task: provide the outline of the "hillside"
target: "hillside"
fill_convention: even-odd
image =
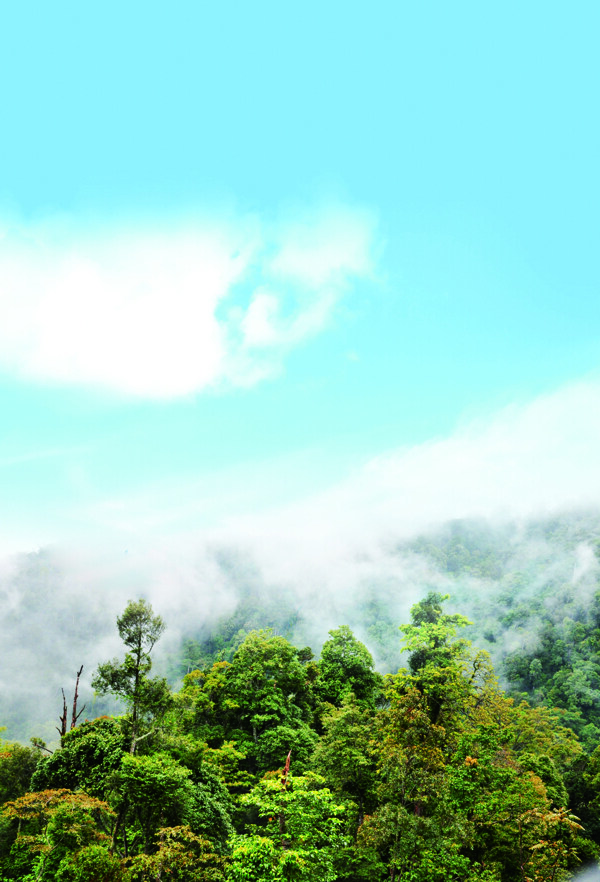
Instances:
[[[408,618],[410,606],[433,589],[450,595],[452,609],[474,622],[467,632],[474,644],[490,653],[503,685],[533,694],[533,684],[524,679],[513,655],[524,650],[531,660],[551,629],[566,629],[562,639],[570,640],[569,622],[593,624],[599,567],[595,552],[600,536],[600,512],[572,512],[549,520],[497,523],[478,521],[449,523],[423,536],[395,541],[368,553],[358,552],[346,562],[347,590],[326,594],[318,584],[272,582],[252,559],[237,549],[219,548],[211,550],[212,584],[201,571],[186,576],[185,593],[178,586],[179,572],[172,570],[172,587],[145,586],[135,574],[122,583],[107,566],[74,567],[70,557],[49,549],[15,558],[0,576],[0,593],[5,614],[0,627],[4,659],[0,697],[0,716],[10,738],[26,741],[34,734],[51,740],[62,701],[60,688],[68,688],[83,663],[82,692],[92,715],[115,707],[93,697],[89,679],[98,662],[119,648],[114,635],[114,617],[131,596],[145,592],[162,611],[169,628],[155,663],[173,686],[188,671],[219,658],[229,659],[249,631],[269,627],[298,646],[310,645],[318,653],[330,630],[346,623],[371,651],[380,672],[395,672],[404,662],[397,626]]]

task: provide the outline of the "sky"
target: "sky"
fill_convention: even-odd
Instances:
[[[596,2],[553,3],[251,2],[44,3],[25,1],[2,10],[0,62],[3,134],[0,145],[0,554],[5,557],[46,547],[109,549],[117,572],[127,554],[152,562],[164,546],[174,558],[217,540],[248,546],[277,579],[313,566],[322,573],[358,549],[445,518],[492,514],[523,515],[598,503],[600,484],[600,270],[598,251],[600,191],[597,36],[600,12]]]

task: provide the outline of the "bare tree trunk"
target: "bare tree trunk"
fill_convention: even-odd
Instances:
[[[70,729],[72,730],[76,725],[79,718],[85,709],[85,704],[83,708],[77,713],[78,692],[80,677],[83,670],[83,664],[77,673],[72,710]],[[61,689],[63,700],[63,712],[60,718],[60,728],[56,727],[61,737],[61,745],[63,737],[67,732],[67,707],[64,689]]]
[[[79,718],[85,709],[85,704],[79,712],[77,712],[78,692],[79,683],[81,674],[83,670],[83,664],[77,673],[74,696],[72,711],[71,722],[70,728],[73,729],[76,725]]]
[[[66,734],[67,728],[67,710],[66,699],[64,689],[61,688],[63,699],[63,713],[60,718],[60,728],[56,727],[61,739],[61,744],[63,736]]]

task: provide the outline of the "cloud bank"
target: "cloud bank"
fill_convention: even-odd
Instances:
[[[61,685],[67,685],[80,664],[85,661],[86,683],[98,662],[120,651],[113,623],[129,598],[147,596],[167,621],[168,631],[158,654],[179,654],[179,637],[208,630],[220,616],[229,616],[245,593],[298,612],[302,623],[298,639],[318,649],[329,628],[348,622],[360,638],[369,642],[362,617],[372,598],[382,598],[395,624],[388,643],[396,653],[399,647],[397,624],[407,619],[410,606],[432,587],[469,599],[475,621],[485,622],[495,585],[478,576],[454,580],[430,559],[411,550],[410,537],[439,529],[449,519],[483,518],[511,558],[505,567],[525,577],[524,592],[541,592],[546,583],[567,586],[582,600],[596,590],[598,566],[589,541],[599,530],[600,468],[600,382],[594,378],[564,387],[521,406],[507,408],[485,422],[469,424],[447,438],[372,458],[328,490],[287,503],[264,504],[265,487],[274,479],[273,463],[265,463],[250,489],[242,472],[210,478],[210,486],[203,477],[147,488],[140,498],[104,499],[72,513],[71,522],[82,525],[83,533],[66,538],[54,548],[0,562],[0,601],[6,614],[0,632],[10,664],[1,683],[6,721],[12,728],[27,710],[29,720],[50,720],[59,704]],[[596,509],[573,520],[573,546],[568,552],[528,531],[527,518],[549,518],[566,509]],[[293,460],[292,467],[311,469],[309,456]],[[35,673],[41,669],[50,672],[41,682]]]
[[[464,425],[448,437],[374,456],[349,472],[343,480],[315,494],[301,489],[311,486],[311,457],[295,455],[275,462],[253,463],[247,474],[239,469],[210,476],[188,475],[173,481],[146,487],[142,495],[100,500],[75,514],[73,520],[90,521],[99,533],[116,527],[133,536],[181,536],[191,543],[194,536],[213,541],[233,541],[253,547],[264,559],[283,559],[282,567],[300,572],[308,567],[330,569],[334,557],[379,547],[391,537],[412,535],[451,519],[477,517],[501,519],[551,515],[555,511],[598,506],[600,495],[600,379],[590,378],[565,386],[522,405],[506,407],[488,419]],[[285,504],[276,498],[277,485],[287,483],[286,470],[294,475],[294,498]]]
[[[6,221],[0,227],[0,369],[9,374],[38,382],[98,387],[129,396],[168,398],[190,395],[220,385],[248,386],[279,372],[285,353],[324,330],[333,319],[335,307],[351,283],[373,274],[376,221],[368,211],[339,204],[304,212],[300,220],[272,222],[258,216],[191,220],[156,229],[150,224],[79,230],[73,222],[58,219],[26,225]]]
[[[600,490],[600,381],[590,379],[561,388],[523,405],[506,408],[485,422],[472,423],[446,438],[372,458],[327,490],[300,495],[286,504],[269,499],[270,485],[285,480],[285,463],[254,464],[246,479],[241,471],[206,477],[189,475],[170,484],[147,487],[141,496],[106,499],[72,514],[72,522],[89,523],[88,536],[96,536],[96,554],[102,557],[110,545],[115,574],[120,565],[114,548],[127,548],[127,567],[136,573],[157,606],[185,607],[190,615],[199,598],[210,597],[210,607],[231,601],[231,592],[212,563],[215,549],[244,564],[237,585],[247,581],[247,565],[255,572],[254,581],[270,592],[285,591],[297,598],[300,605],[324,619],[324,609],[329,609],[328,628],[343,620],[344,610],[367,586],[384,585],[398,594],[405,613],[431,575],[423,570],[423,564],[396,556],[398,543],[457,519],[483,519],[495,525],[549,517],[568,510],[599,510]],[[289,459],[288,467],[309,479],[310,461],[310,457]]]

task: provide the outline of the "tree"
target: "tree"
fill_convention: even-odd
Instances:
[[[156,852],[151,855],[139,855],[134,858],[126,877],[126,882],[154,882],[164,877],[174,882],[225,882],[226,859],[215,853],[212,843],[206,839],[193,833],[187,825],[174,827],[162,828],[158,831],[159,844]]]
[[[110,787],[110,775],[120,767],[122,758],[127,751],[129,744],[123,721],[109,717],[101,717],[91,721],[86,721],[81,725],[69,731],[63,736],[61,749],[40,760],[31,782],[32,790],[42,790],[50,788],[66,788],[74,790],[84,790],[90,795],[104,799]]]
[[[464,617],[443,614],[441,595],[433,594],[412,609],[412,623],[402,627],[410,657],[408,670],[388,679],[388,708],[379,714],[380,735],[375,741],[379,751],[379,804],[359,830],[359,845],[376,849],[388,866],[391,880],[409,879],[414,882],[550,879],[577,860],[573,837],[580,828],[564,807],[552,812],[545,781],[557,798],[566,793],[553,758],[571,750],[565,729],[551,741],[546,730],[528,740],[530,752],[543,742],[547,757],[523,752],[522,763],[515,748],[518,738],[516,723],[533,730],[536,722],[500,693],[486,654],[473,652],[468,641],[457,637],[457,628],[467,623]]]
[[[113,843],[123,856],[130,856],[142,850],[147,855],[154,853],[160,844],[159,828],[187,825],[193,834],[211,841],[211,851],[222,851],[232,828],[229,812],[231,806],[228,793],[209,768],[190,769],[162,750],[147,754],[123,755],[119,769],[110,776],[111,791],[107,799],[118,811],[116,824],[113,830]]]
[[[253,790],[241,799],[242,803],[257,813],[259,821],[251,833],[234,838],[230,878],[235,882],[264,882],[268,880],[305,880],[309,882],[334,882],[340,877],[336,865],[339,854],[347,844],[347,837],[342,833],[344,807],[336,802],[322,777],[315,775],[293,777],[284,772],[283,778],[279,773],[271,773],[263,777]]]
[[[124,870],[121,860],[101,844],[93,843],[83,847],[77,851],[64,858],[58,868],[54,882],[122,882],[124,875]]]
[[[119,835],[123,834],[123,852],[126,856],[129,850],[141,846],[147,855],[155,849],[158,827],[178,825],[185,821],[186,812],[193,790],[189,770],[164,753],[154,753],[146,756],[125,754],[119,769],[111,778],[113,792],[111,800],[119,809],[117,824],[113,832],[113,841],[117,846]],[[125,824],[129,821],[129,829],[125,833]]]
[[[472,624],[467,618],[459,614],[447,614],[443,612],[443,604],[450,595],[442,595],[437,592],[429,592],[426,598],[411,607],[411,623],[400,627],[406,645],[403,651],[410,653],[409,668],[412,674],[416,674],[428,664],[433,663],[437,668],[449,664],[469,647],[470,643],[462,638],[456,639],[457,629]]]
[[[234,739],[237,747],[246,753],[248,770],[253,773],[266,771],[276,767],[291,749],[294,755],[296,767],[301,768],[307,761],[318,738],[308,725],[313,716],[311,670],[302,660],[307,654],[298,650],[285,639],[268,630],[249,633],[236,652],[231,664],[214,665],[205,680],[204,687],[197,700],[207,714],[206,718],[220,723],[221,737]]]
[[[411,677],[405,680],[415,687],[426,697],[431,723],[435,725],[443,720],[444,714],[461,712],[461,703],[479,675],[490,671],[489,658],[485,652],[472,653],[469,641],[457,637],[457,629],[471,624],[467,618],[459,614],[444,614],[442,605],[448,596],[431,591],[425,599],[411,608],[411,623],[400,627],[405,643],[403,651],[410,653],[408,665]]]
[[[60,878],[62,866],[72,860],[73,855],[81,849],[93,845],[103,848],[108,846],[109,840],[108,832],[114,814],[107,804],[82,792],[75,792],[65,789],[29,793],[3,806],[2,813],[17,829],[17,837],[11,852],[12,866],[18,869],[16,878],[33,879],[48,882]]]
[[[382,677],[374,671],[373,658],[365,645],[356,638],[349,627],[345,625],[329,632],[330,639],[324,643],[319,662],[319,676],[317,682],[317,689],[322,698],[338,707],[342,704],[343,698],[351,692],[355,695],[356,699],[368,706],[374,707],[381,691]]]
[[[100,665],[92,682],[93,688],[100,694],[111,694],[125,701],[129,709],[131,726],[130,753],[135,753],[139,741],[150,733],[139,734],[142,724],[164,713],[170,702],[169,688],[164,678],[148,678],[152,663],[150,653],[163,632],[165,627],[161,617],[153,613],[152,605],[142,599],[136,602],[130,601],[124,612],[117,620],[119,634],[128,650],[122,663],[115,659]]]
[[[344,700],[341,708],[333,708],[323,719],[324,733],[316,748],[312,762],[317,771],[324,775],[330,786],[342,797],[353,801],[357,806],[356,818],[353,825],[353,834],[362,825],[365,811],[371,811],[374,807],[376,764],[370,742],[374,735],[374,714],[368,709],[362,708],[353,695],[349,694]]]
[[[13,800],[24,794],[29,788],[31,778],[40,760],[41,755],[39,749],[35,747],[27,747],[17,743],[9,743],[0,741],[0,804],[9,800]]]

